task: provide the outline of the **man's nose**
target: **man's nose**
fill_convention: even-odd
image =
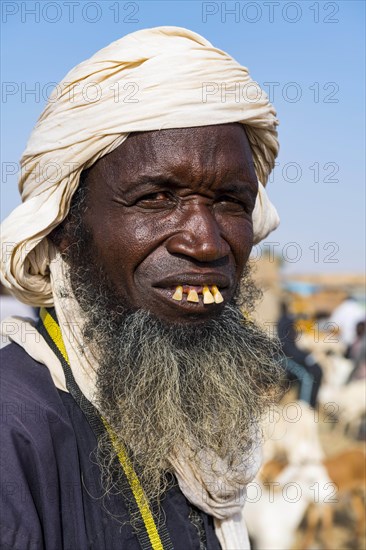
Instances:
[[[177,228],[178,230],[174,235],[169,238],[166,244],[168,252],[175,254],[181,254],[189,257],[201,262],[211,262],[222,258],[228,255],[230,251],[230,247],[226,240],[222,237],[219,225],[210,207],[204,204],[194,204],[190,203],[181,209],[181,218]]]

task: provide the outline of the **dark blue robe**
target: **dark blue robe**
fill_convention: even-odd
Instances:
[[[0,350],[1,398],[1,475],[0,550],[102,550],[141,549],[138,539],[128,522],[129,518],[126,504],[121,496],[104,497],[100,481],[100,471],[95,461],[96,437],[81,409],[71,395],[56,388],[47,367],[33,360],[19,345],[11,344]],[[167,491],[162,503],[166,527],[175,550],[220,550],[220,545],[214,531],[213,518],[192,507],[176,485]]]

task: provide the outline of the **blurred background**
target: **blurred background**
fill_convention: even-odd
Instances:
[[[331,549],[365,548],[365,423],[366,401],[365,378],[365,162],[364,94],[365,90],[365,3],[360,1],[250,1],[244,2],[150,1],[2,2],[1,205],[1,220],[20,202],[17,187],[19,160],[29,135],[53,88],[71,68],[107,44],[137,29],[161,25],[183,26],[198,32],[249,68],[251,75],[267,93],[277,109],[281,150],[267,190],[281,217],[280,228],[252,251],[253,274],[264,293],[256,313],[257,320],[271,335],[280,337],[284,354],[283,371],[289,386],[282,402],[263,423],[266,439],[263,468],[248,492],[247,521],[254,547],[258,549],[323,548]],[[13,314],[34,316],[38,313],[16,302],[1,289],[1,319]]]

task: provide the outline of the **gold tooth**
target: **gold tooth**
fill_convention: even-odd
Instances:
[[[176,289],[172,297],[174,299],[172,300],[181,301],[183,297],[183,287],[179,285]]]
[[[215,303],[220,304],[218,303],[222,303],[224,300],[224,299],[217,286],[215,285],[214,284],[211,288],[212,293],[214,298]]]
[[[203,303],[206,304],[210,304],[215,302],[214,298],[209,289],[208,286],[204,286],[203,289]]]
[[[190,302],[199,302],[199,298],[197,293],[195,289],[190,289],[188,294],[187,301]]]

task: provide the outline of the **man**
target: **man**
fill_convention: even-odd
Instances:
[[[249,548],[242,512],[246,486],[259,468],[258,419],[275,397],[278,372],[275,344],[249,320],[256,295],[246,266],[252,246],[277,226],[278,218],[263,189],[277,153],[275,113],[267,98],[251,80],[246,69],[198,35],[186,29],[163,27],[136,32],[114,43],[71,71],[59,86],[64,93],[52,96],[32,135],[22,160],[21,188],[23,203],[3,224],[2,281],[22,301],[42,308],[38,325],[14,318],[3,327],[13,342],[3,350],[2,369],[4,399],[3,434],[3,547],[42,549],[184,548]],[[229,95],[227,102],[206,93],[216,81],[225,88],[240,87],[240,101]],[[133,82],[140,95],[136,103],[129,103],[114,94]],[[86,101],[84,91],[90,85],[101,91],[97,102]]]

